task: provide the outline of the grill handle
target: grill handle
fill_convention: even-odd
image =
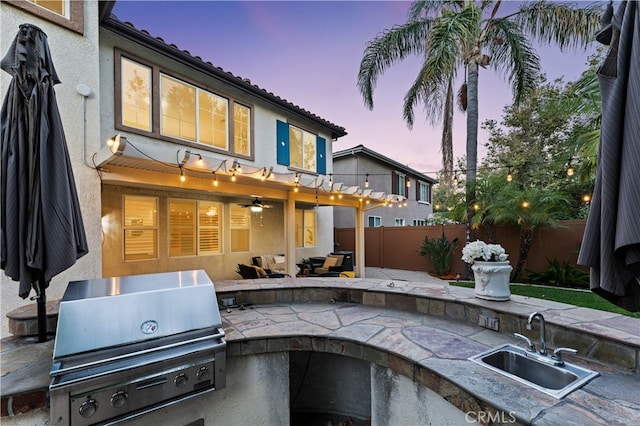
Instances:
[[[52,366],[50,373],[50,377],[54,377],[99,366],[128,358],[132,356],[131,354],[125,354],[118,356],[109,358],[66,368],[62,368],[62,361],[55,361]],[[223,328],[217,328],[217,333],[192,339],[187,343],[183,341],[152,348],[135,352],[135,356],[152,353],[176,347],[183,346],[187,344],[195,343],[210,340],[222,339],[225,335]]]

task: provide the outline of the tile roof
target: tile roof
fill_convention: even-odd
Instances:
[[[122,22],[115,15],[111,14],[108,18],[102,19],[100,23],[101,27],[108,29],[119,35],[169,56],[205,73],[250,94],[286,109],[295,114],[320,125],[329,130],[333,139],[345,136],[347,133],[344,127],[339,126],[300,107],[252,83],[247,79],[240,77],[197,56],[192,55],[188,50],[182,50],[174,44],[165,42],[161,37],[154,37],[147,31],[143,29],[138,29],[130,22]]]

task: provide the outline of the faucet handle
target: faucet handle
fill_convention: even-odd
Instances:
[[[514,333],[515,336],[526,341],[528,347],[527,348],[528,351],[532,352],[536,352],[535,346],[530,339],[523,335],[518,333]]]
[[[560,348],[556,348],[553,353],[552,357],[559,361],[562,361],[562,353],[567,353],[576,354],[578,350],[570,348],[562,347]]]

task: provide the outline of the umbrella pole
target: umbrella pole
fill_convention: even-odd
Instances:
[[[45,291],[46,287],[46,283],[43,276],[38,281],[39,289],[39,293],[37,299],[37,313],[38,335],[38,342],[47,342],[47,325],[46,302],[46,295]]]

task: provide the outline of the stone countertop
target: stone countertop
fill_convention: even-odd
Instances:
[[[242,307],[220,308],[229,349],[227,357],[282,350],[320,350],[365,359],[393,369],[429,387],[465,411],[486,407],[504,412],[508,423],[510,413],[514,413],[520,423],[540,425],[572,424],[591,425],[634,424],[640,416],[640,375],[629,373],[629,361],[624,361],[619,369],[577,357],[567,356],[568,361],[596,370],[601,375],[561,400],[553,398],[467,360],[470,356],[504,343],[519,343],[506,326],[513,321],[502,313],[526,318],[533,311],[543,312],[548,326],[573,335],[577,330],[606,338],[637,351],[640,346],[640,320],[559,303],[513,296],[511,302],[490,302],[474,298],[472,289],[449,286],[442,282],[411,282],[398,280],[310,278],[302,279],[270,279],[214,282],[218,296],[234,295],[238,300],[251,293],[253,302]],[[52,342],[41,344],[8,338],[1,341],[3,416],[6,397],[20,393],[25,395],[46,394],[52,349]],[[505,326],[500,333],[478,326],[467,317],[475,311],[498,313]],[[30,412],[18,417],[3,417],[2,424],[39,424],[48,418],[47,411],[32,405]],[[637,371],[637,354],[632,369]]]
[[[519,344],[518,339],[473,325],[422,314],[344,303],[293,303],[249,306],[242,310],[234,308],[222,312],[224,327],[229,345],[239,342],[265,348],[271,345],[264,340],[278,342],[274,347],[283,347],[282,338],[294,339],[297,343],[289,342],[289,349],[305,349],[302,337],[325,338],[324,348],[317,348],[319,340],[309,344],[316,349],[376,361],[416,380],[419,375],[426,376],[424,383],[455,405],[467,406],[470,411],[483,403],[504,414],[506,420],[512,413],[521,423],[538,425],[553,424],[608,425],[632,425],[640,416],[640,377],[597,365],[583,363],[575,357],[569,361],[601,372],[599,376],[561,400],[556,399],[469,361],[468,357],[505,343]],[[366,349],[374,349],[393,356],[394,361],[385,360],[380,362],[381,354],[367,356]],[[247,353],[256,353],[256,348],[247,348]]]

